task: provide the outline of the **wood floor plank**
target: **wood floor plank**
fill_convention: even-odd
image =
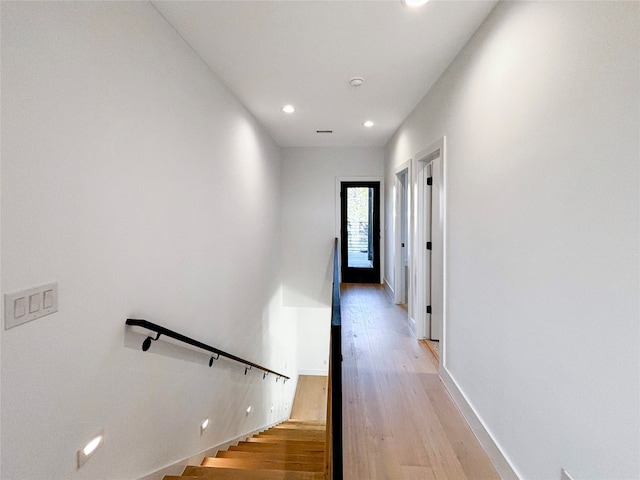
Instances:
[[[500,480],[498,475],[449,395],[439,378],[437,362],[427,347],[416,340],[409,330],[406,311],[393,304],[381,286],[343,285],[342,289],[344,468],[344,480]]]

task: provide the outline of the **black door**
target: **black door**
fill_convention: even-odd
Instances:
[[[379,210],[380,182],[341,182],[341,243],[342,283],[380,283],[380,217]]]

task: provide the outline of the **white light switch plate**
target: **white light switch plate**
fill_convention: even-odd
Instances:
[[[5,330],[6,330],[58,311],[58,283],[51,283],[14,293],[4,295],[5,307]]]

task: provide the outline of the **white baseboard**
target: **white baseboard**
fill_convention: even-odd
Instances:
[[[441,363],[439,371],[440,376],[445,386],[475,435],[481,445],[485,451],[502,480],[521,480],[516,471],[500,447],[473,408],[449,371]]]
[[[227,450],[230,446],[239,444],[238,442],[243,441],[250,437],[286,420],[286,418],[279,421],[248,433],[223,443],[217,445],[195,455],[176,462],[150,474],[140,478],[137,480],[160,480],[167,475],[181,475],[187,465],[200,465],[205,457],[211,457],[216,455],[218,451]]]
[[[411,316],[412,315],[407,315],[407,323],[414,337],[417,339],[419,338],[418,336],[417,325],[415,321]]]
[[[383,283],[385,289],[391,300],[395,302],[395,294],[394,290],[391,286],[386,278],[384,278]]]

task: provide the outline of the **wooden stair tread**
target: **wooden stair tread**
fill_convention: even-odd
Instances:
[[[316,428],[304,427],[306,428],[293,427],[280,426],[271,428],[262,433],[277,432],[288,433],[292,435],[297,435],[295,434],[304,435],[322,435],[326,430],[320,427]]]
[[[325,451],[324,445],[320,447],[316,446],[304,446],[285,444],[259,443],[255,442],[251,443],[246,443],[242,442],[236,446],[230,446],[228,450],[231,451],[241,451],[261,453],[290,454],[324,455]]]
[[[271,428],[276,429],[283,429],[296,430],[319,431],[326,431],[326,426],[324,423],[320,424],[313,424],[291,423],[286,422],[275,426]]]
[[[274,428],[257,434],[259,436],[278,436],[290,438],[309,439],[316,440],[320,440],[325,439],[326,435],[325,431],[315,431],[292,429],[285,429],[287,428],[279,429]]]
[[[325,468],[326,430],[324,421],[298,421],[294,420],[285,422],[229,447],[226,451],[219,451],[215,457],[206,457],[200,466],[187,466],[181,476],[165,476],[163,480],[325,480]]]
[[[249,458],[245,459],[231,458],[222,458],[206,457],[200,466],[207,467],[222,467],[227,468],[250,469],[277,470],[300,471],[307,471],[316,472],[323,471],[323,465],[311,464],[304,462],[294,462],[271,460],[264,460]]]
[[[246,440],[245,439],[245,443],[267,443],[288,445],[313,446],[322,446],[324,449],[325,441],[316,441],[304,440],[290,439],[273,436],[269,437],[252,437]]]
[[[271,431],[258,433],[253,435],[255,437],[278,437],[290,439],[296,439],[308,441],[322,441],[326,436],[325,432],[310,433],[294,430],[289,430],[284,429],[280,430],[273,430]]]
[[[215,458],[227,458],[250,459],[275,461],[290,462],[316,464],[324,464],[324,454],[320,453],[316,454],[303,454],[263,452],[228,450],[218,452]]]
[[[185,468],[182,476],[165,476],[163,480],[264,480],[324,480],[324,474],[316,472],[303,472],[268,470],[248,470],[190,466]]]
[[[287,437],[288,436],[269,435],[264,436],[256,436],[246,440],[248,442],[276,443],[283,443],[307,445],[324,445],[325,441],[323,440],[311,438],[304,439]]]

